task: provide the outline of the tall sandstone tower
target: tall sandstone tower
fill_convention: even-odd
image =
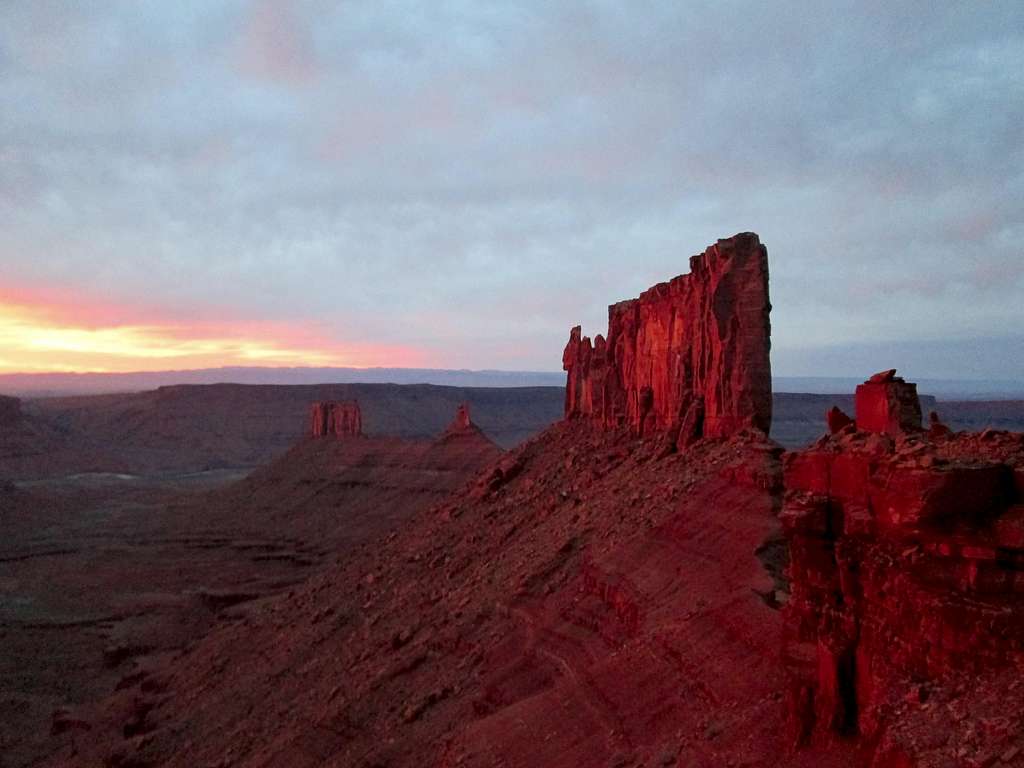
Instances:
[[[642,436],[656,431],[675,432],[682,444],[704,437],[726,437],[746,428],[770,431],[772,411],[769,280],[767,252],[755,233],[743,233],[718,242],[690,260],[690,272],[650,288],[638,297],[609,306],[608,336],[582,337],[580,326],[573,328],[563,355],[563,367],[567,372],[565,418],[588,418],[607,428],[626,426]]]

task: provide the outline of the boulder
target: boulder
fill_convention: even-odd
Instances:
[[[839,408],[834,406],[826,413],[826,419],[830,434],[836,434],[849,426],[854,424],[854,420]]]
[[[930,438],[934,440],[942,439],[952,434],[952,430],[948,426],[941,422],[940,418],[937,412],[931,411],[929,415],[929,426],[928,433]]]

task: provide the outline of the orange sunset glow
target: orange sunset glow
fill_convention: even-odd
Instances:
[[[417,350],[385,345],[346,345],[320,337],[306,328],[277,323],[272,325],[237,322],[183,322],[160,320],[117,320],[112,307],[83,305],[76,309],[63,304],[35,303],[0,298],[0,373],[83,372],[136,372],[231,366],[329,366],[362,367],[419,363],[422,357]]]

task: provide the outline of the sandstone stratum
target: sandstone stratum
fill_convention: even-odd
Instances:
[[[608,334],[591,342],[575,327],[562,357],[567,379],[565,419],[507,453],[488,451],[465,408],[428,450],[460,458],[486,456],[472,476],[435,503],[389,523],[287,593],[233,607],[217,627],[179,651],[124,668],[124,679],[106,700],[71,713],[83,736],[64,735],[49,765],[180,766],[627,768],[670,766],[923,768],[1024,765],[1024,681],[1021,677],[1024,581],[1024,436],[1008,432],[954,433],[936,416],[925,429],[915,386],[889,371],[870,378],[857,394],[855,413],[822,412],[819,442],[790,454],[767,436],[772,420],[768,255],[755,234],[723,239],[690,261],[690,272],[610,308]],[[368,440],[309,438],[275,469],[280,504],[296,525],[323,489],[359,483],[352,457]],[[331,420],[315,408],[311,434]],[[300,466],[308,473],[290,488],[285,482]]]

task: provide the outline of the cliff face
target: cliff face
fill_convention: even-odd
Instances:
[[[583,338],[580,327],[573,328],[563,355],[563,367],[567,372],[565,418],[587,417],[607,428],[627,425],[637,434],[671,430],[684,444],[700,437],[726,437],[751,426],[767,433],[771,426],[770,312],[767,253],[755,234],[745,232],[711,246],[703,254],[690,259],[691,272],[652,287],[638,298],[609,306],[608,337]]]
[[[1024,435],[991,431],[977,435],[956,435],[942,429],[922,430],[915,388],[889,373],[874,377],[858,391],[856,424],[847,424],[806,451],[788,455],[785,465],[786,498],[781,518],[790,546],[792,596],[785,609],[784,659],[791,681],[788,704],[796,743],[850,735],[882,740],[875,765],[931,765],[909,759],[923,750],[920,743],[895,744],[887,728],[906,719],[907,700],[923,707],[930,688],[951,674],[1005,670],[1024,661],[1024,449]],[[953,744],[955,727],[936,723],[934,728]],[[964,750],[975,748],[964,735]],[[912,738],[923,743],[920,727]]]
[[[313,437],[336,436],[353,436],[357,437],[362,435],[362,420],[360,408],[358,402],[342,402],[329,401],[313,403],[311,407],[311,433]]]

